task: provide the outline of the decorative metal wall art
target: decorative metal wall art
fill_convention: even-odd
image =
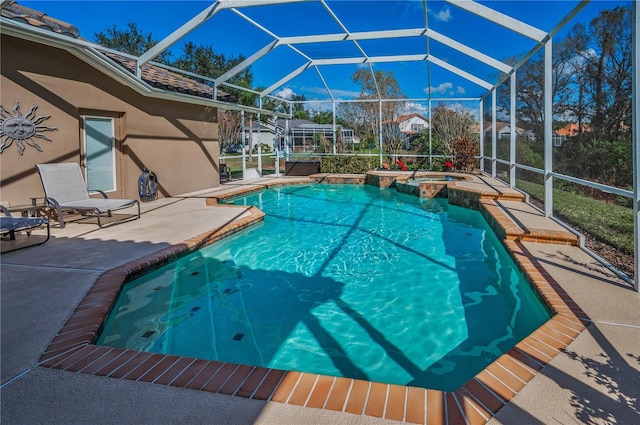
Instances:
[[[0,136],[0,155],[7,148],[11,146],[15,140],[20,155],[23,155],[25,148],[25,144],[33,147],[42,153],[42,148],[34,139],[43,139],[50,142],[53,141],[41,133],[44,131],[57,131],[58,129],[54,127],[48,127],[40,124],[50,118],[50,115],[38,116],[35,113],[38,107],[36,104],[32,105],[29,110],[25,115],[21,114],[19,101],[16,100],[13,109],[13,115],[0,104],[0,121],[1,125]]]

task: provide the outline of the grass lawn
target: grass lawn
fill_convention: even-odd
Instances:
[[[634,251],[633,230],[633,209],[624,207],[570,192],[554,189],[553,191],[554,215],[581,231],[588,233],[600,241],[619,249],[624,253],[632,255]],[[544,186],[518,179],[516,187],[530,194],[531,197],[540,201],[544,200]]]

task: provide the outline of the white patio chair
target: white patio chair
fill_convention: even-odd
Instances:
[[[105,199],[97,199],[91,198],[78,163],[57,163],[53,164],[36,164],[42,182],[45,195],[45,203],[55,209],[61,229],[65,226],[63,214],[76,211],[82,215],[88,215],[97,217],[98,225],[102,228],[101,216],[105,215],[112,217],[111,211],[137,206],[138,214],[113,224],[140,218],[140,205],[138,200],[130,199],[109,199],[104,192],[97,190]]]

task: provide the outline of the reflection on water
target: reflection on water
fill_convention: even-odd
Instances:
[[[296,370],[447,390],[456,389],[550,317],[479,213],[448,205],[447,200],[418,198],[366,186],[316,185],[283,187],[236,199],[235,203],[260,205],[267,215],[264,222],[201,250],[127,284],[99,340],[99,344],[291,370]]]

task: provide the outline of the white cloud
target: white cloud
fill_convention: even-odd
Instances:
[[[443,7],[440,11],[436,12],[429,10],[429,14],[435,18],[436,20],[444,22],[449,22],[452,18],[451,12],[449,7]]]
[[[404,105],[403,110],[403,114],[407,114],[416,113],[423,115],[427,114],[428,112],[428,105],[419,103],[411,102],[406,102]]]
[[[445,94],[448,92],[453,88],[453,84],[450,82],[445,82],[438,85],[440,86],[434,87],[432,86],[427,89],[424,90],[426,94],[433,93]]]
[[[433,105],[433,109],[439,105],[445,105],[448,109],[459,112],[467,112],[471,114],[478,121],[480,116],[479,111],[478,101],[443,101],[441,102],[435,102]]]
[[[331,92],[333,96],[339,99],[353,99],[357,98],[361,95],[361,91],[355,91],[336,89],[332,89]]]
[[[275,93],[275,96],[278,97],[289,100],[291,100],[293,95],[295,95],[295,91],[294,93],[292,89],[286,87],[281,90]]]
[[[467,93],[463,86],[456,86],[455,89],[451,82],[444,82],[436,87],[432,86],[429,88],[423,90],[427,94],[437,94],[453,96]]]

